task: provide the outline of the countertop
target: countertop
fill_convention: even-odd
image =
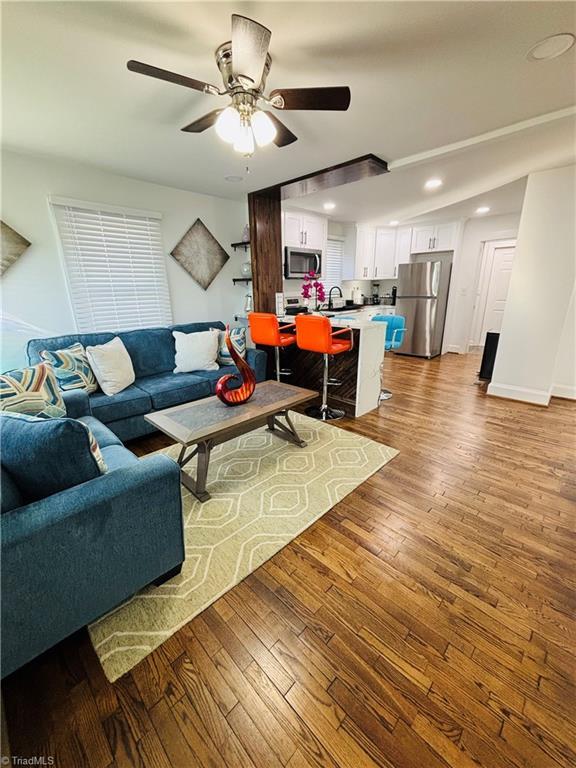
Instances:
[[[342,316],[337,315],[329,318],[331,325],[335,327],[348,327],[358,329],[382,329],[382,324],[373,321],[363,316],[362,311],[348,314],[343,311]],[[291,315],[278,318],[281,323],[294,323],[295,316]]]

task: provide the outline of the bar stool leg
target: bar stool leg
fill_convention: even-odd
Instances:
[[[274,346],[275,354],[275,359],[276,379],[279,383],[280,381],[280,350],[278,346]]]
[[[325,421],[339,420],[345,416],[344,410],[330,408],[328,405],[329,366],[329,355],[324,353],[323,370],[322,393],[322,403],[320,407],[316,406],[311,406],[306,409],[306,414],[311,417]]]
[[[384,379],[385,373],[385,363],[384,358],[380,366],[380,371],[381,389],[379,397],[379,403],[392,398],[394,394],[390,390],[382,386],[382,383]]]

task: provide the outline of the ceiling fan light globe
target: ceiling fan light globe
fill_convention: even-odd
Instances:
[[[241,122],[239,112],[233,107],[228,105],[219,116],[215,124],[215,129],[218,136],[225,142],[232,144],[236,141],[241,129]]]
[[[255,140],[259,147],[264,147],[270,144],[276,138],[277,130],[271,119],[265,112],[256,109],[251,118],[252,128]]]
[[[234,150],[249,158],[254,152],[255,146],[253,133],[249,122],[244,122],[240,127],[235,141],[233,146]]]

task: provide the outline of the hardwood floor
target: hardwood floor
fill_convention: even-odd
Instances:
[[[574,618],[575,404],[556,399],[548,409],[486,397],[474,381],[479,358],[449,355],[429,362],[397,357],[387,362],[393,398],[370,415],[340,425],[397,447],[402,453],[278,554],[165,643],[113,686],[106,681],[85,632],[78,633],[5,680],[4,693],[13,754],[54,756],[56,766],[102,768],[110,766],[304,768],[308,766],[430,768],[445,766],[499,768],[553,768],[576,765],[574,655],[576,624]],[[160,446],[159,437],[139,442],[140,453]]]

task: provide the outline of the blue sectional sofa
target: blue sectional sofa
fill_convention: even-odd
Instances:
[[[237,371],[236,366],[222,366],[217,370],[174,374],[175,360],[175,344],[172,330],[191,333],[217,328],[224,331],[224,324],[218,321],[175,325],[163,328],[154,328],[129,331],[70,335],[29,340],[27,351],[29,363],[35,364],[41,361],[41,350],[59,350],[78,342],[85,346],[104,344],[116,336],[120,337],[131,357],[136,377],[135,383],[120,393],[111,397],[99,391],[90,395],[78,390],[66,391],[64,397],[68,415],[74,418],[90,414],[106,425],[124,442],[154,431],[154,427],[143,418],[145,414],[208,396],[214,393],[217,380],[223,375]],[[245,359],[255,372],[257,381],[265,381],[267,356],[263,351],[249,348]]]
[[[1,668],[3,678],[62,639],[121,604],[146,585],[163,581],[177,574],[185,557],[181,503],[180,469],[168,456],[157,455],[139,459],[121,444],[120,439],[94,417],[20,421],[7,414],[0,414],[2,445],[2,532],[1,565],[2,585],[1,618],[2,629]],[[102,475],[90,451],[89,434],[76,423],[81,420],[95,435],[108,471]]]

